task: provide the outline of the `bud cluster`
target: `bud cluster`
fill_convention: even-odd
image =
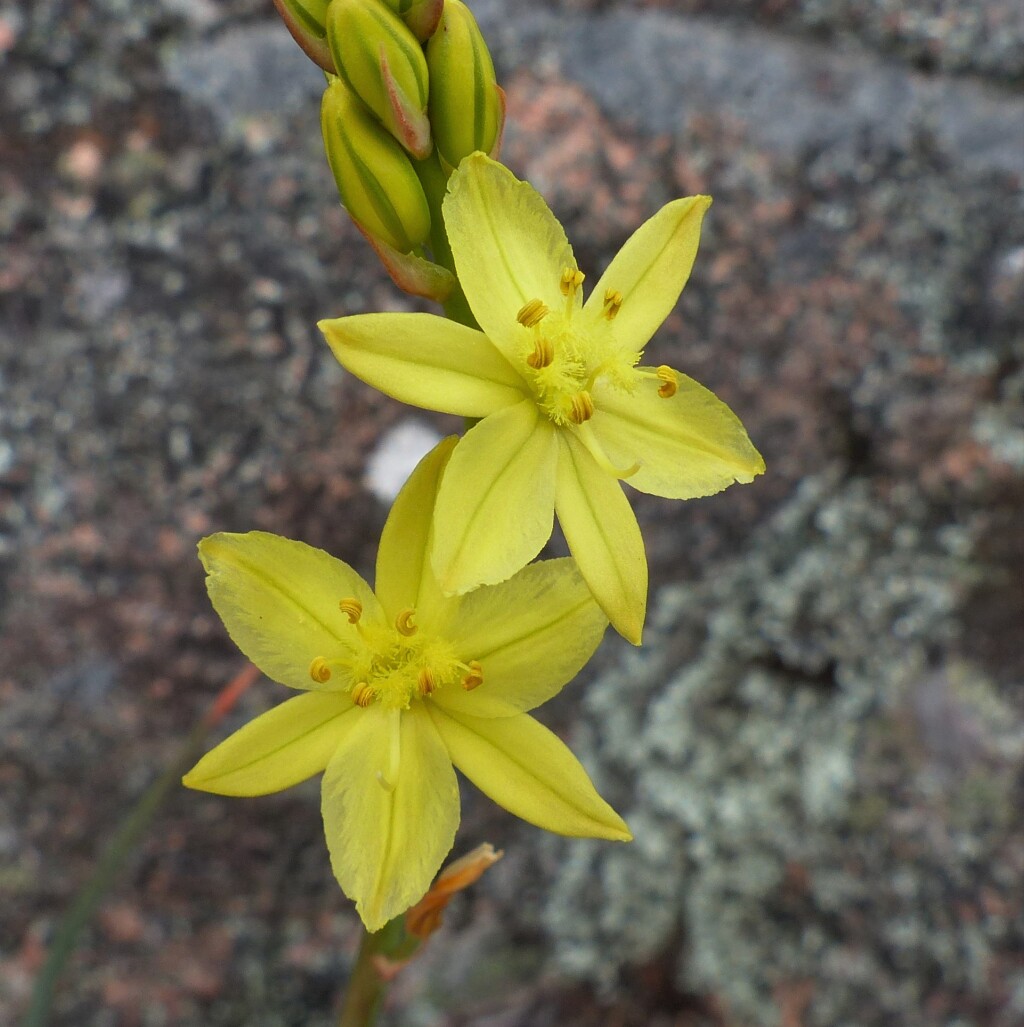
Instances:
[[[472,152],[497,153],[504,119],[504,95],[497,84],[493,62],[473,14],[462,0],[274,0],[275,5],[302,50],[324,71],[328,80],[321,105],[321,124],[327,157],[345,208],[379,254],[398,285],[407,291],[443,300],[454,283],[439,240],[440,199],[447,177]],[[436,265],[425,259],[421,250],[433,240]]]

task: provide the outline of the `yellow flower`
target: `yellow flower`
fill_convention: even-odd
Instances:
[[[580,272],[561,226],[537,192],[481,153],[465,159],[450,181],[443,213],[461,284],[482,332],[427,314],[370,314],[323,321],[320,326],[339,361],[353,373],[390,396],[421,407],[481,419],[455,450],[438,496],[432,564],[444,591],[455,594],[504,580],[537,555],[551,533],[554,510],[583,576],[616,630],[639,645],[646,608],[647,566],[640,530],[618,480],[625,479],[641,492],[681,499],[710,495],[735,482],[749,482],[764,470],[764,462],[733,412],[702,385],[666,366],[639,366],[643,348],[674,306],[694,263],[707,196],[671,201],[631,236],[583,304]]]
[[[304,692],[255,719],[206,755],[184,779],[186,786],[219,794],[249,796],[279,791],[323,771],[322,809],[333,870],[369,930],[376,930],[422,897],[452,845],[459,819],[459,794],[453,764],[492,799],[535,825],[563,834],[629,840],[627,825],[598,795],[581,765],[559,739],[525,712],[555,696],[594,653],[607,622],[570,559],[537,562],[503,584],[459,598],[443,595],[426,558],[437,488],[457,440],[451,436],[424,458],[395,502],[384,529],[377,559],[376,594],[347,564],[307,545],[264,533],[212,535],[199,544],[211,601],[238,647],[270,678]]]

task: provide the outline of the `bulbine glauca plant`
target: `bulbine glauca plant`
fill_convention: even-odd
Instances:
[[[465,435],[445,439],[422,460],[395,501],[381,538],[373,588],[342,561],[299,542],[260,532],[211,535],[198,545],[211,601],[237,646],[266,676],[298,693],[215,746],[183,779],[188,787],[229,795],[266,795],[322,773],[322,811],[331,867],[368,931],[351,978],[342,1024],[371,1023],[386,982],[437,925],[450,894],[473,881],[500,856],[487,846],[452,864],[430,887],[455,841],[460,816],[456,767],[499,805],[545,830],[606,841],[630,841],[629,828],[600,796],[569,749],[529,713],[569,685],[596,649],[608,624],[631,643],[641,645],[647,598],[647,563],[642,535],[622,484],[669,500],[706,496],[760,475],[765,465],[735,413],[682,370],[648,360],[645,350],[676,303],[694,265],[708,196],[674,199],[639,227],[590,288],[560,224],[538,193],[498,161],[506,104],[479,26],[463,0],[274,0],[293,37],[326,76],[320,116],[326,157],[346,209],[400,289],[443,305],[444,314],[386,313],[328,317],[319,326],[338,362],[369,385],[402,402],[467,418]],[[558,518],[572,558],[536,561]]]

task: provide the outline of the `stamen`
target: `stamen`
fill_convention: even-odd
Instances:
[[[563,295],[567,297],[573,296],[585,279],[585,275],[577,269],[570,267],[565,267],[562,272],[560,283],[560,287]]]
[[[429,668],[424,668],[420,670],[418,677],[418,691],[421,696],[428,696],[434,692],[436,688],[436,680],[435,676]]]
[[[339,607],[342,613],[346,615],[350,623],[354,624],[358,623],[361,617],[363,609],[361,602],[355,598],[344,598],[339,603]]]
[[[399,633],[406,637],[410,637],[416,633],[418,629],[413,620],[415,613],[414,609],[410,608],[402,611],[398,614],[395,620],[395,626]]]
[[[667,365],[660,365],[656,369],[642,368],[636,370],[637,377],[656,380],[660,383],[658,390],[658,395],[665,399],[670,398],[677,393],[679,384],[679,373]]]
[[[594,410],[594,404],[589,392],[584,390],[575,394],[572,398],[569,417],[572,422],[579,425],[588,420],[593,416]]]
[[[657,368],[656,373],[657,378],[663,383],[658,390],[658,395],[665,399],[670,398],[675,395],[678,389],[678,378],[676,372],[671,368],[666,365],[662,365]]]
[[[482,666],[477,660],[470,660],[466,666],[468,672],[462,681],[463,690],[470,691],[480,686],[483,682]]]
[[[589,424],[584,423],[577,426],[577,437],[602,469],[606,472],[619,479],[626,479],[635,474],[641,468],[641,464],[638,460],[631,467],[624,469],[616,468],[607,456]]]
[[[550,365],[553,360],[553,344],[547,338],[537,337],[534,349],[527,358],[528,365],[534,369],[539,370]]]
[[[527,302],[517,313],[516,320],[525,327],[530,328],[538,324],[546,317],[549,312],[549,308],[539,299],[534,299]]]
[[[311,661],[309,668],[309,676],[315,682],[320,683],[324,683],[330,680],[331,676],[331,671],[325,658],[318,656]]]
[[[374,690],[365,682],[360,682],[352,689],[352,697],[354,704],[362,708],[365,708],[372,704],[375,698]]]
[[[619,291],[610,288],[605,291],[604,301],[603,316],[610,321],[614,319],[622,305],[623,299],[623,294]]]

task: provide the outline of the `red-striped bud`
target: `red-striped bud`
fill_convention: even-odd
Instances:
[[[327,41],[338,73],[401,145],[420,160],[429,155],[432,147],[429,121],[426,114],[428,99],[428,76],[426,60],[418,40],[397,14],[382,0],[331,0],[326,19]]]

